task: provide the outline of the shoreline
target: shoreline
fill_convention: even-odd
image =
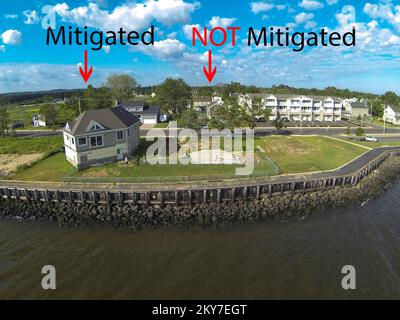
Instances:
[[[0,218],[14,218],[20,220],[24,220],[56,223],[60,226],[83,226],[92,224],[109,225],[119,228],[125,228],[137,230],[145,227],[154,228],[165,226],[183,228],[199,227],[206,228],[216,228],[220,226],[231,226],[263,223],[273,219],[288,219],[301,218],[330,209],[346,207],[357,204],[361,204],[376,197],[400,176],[400,157],[390,157],[369,175],[354,186],[339,186],[315,191],[293,192],[286,192],[256,199],[227,201],[219,203],[205,203],[175,206],[170,204],[146,206],[138,204],[101,204],[77,203],[73,205],[63,202],[38,202],[19,200],[0,199]]]

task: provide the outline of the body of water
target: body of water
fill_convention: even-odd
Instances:
[[[98,226],[74,228],[60,228],[56,225],[32,222],[20,222],[13,220],[0,220],[0,298],[49,298],[166,299],[190,299],[213,298],[223,299],[334,298],[400,298],[400,181],[377,199],[370,201],[363,206],[332,210],[298,221],[283,222],[277,221],[260,225],[212,230],[191,229],[187,230],[161,228],[156,230],[130,231]],[[357,290],[346,291],[341,288],[341,270],[344,265],[353,265],[357,272]],[[41,288],[42,265],[54,265],[57,272],[57,290],[46,291]]]

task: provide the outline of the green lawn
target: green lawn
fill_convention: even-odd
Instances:
[[[303,137],[277,136],[273,136],[255,140],[257,145],[261,146],[267,156],[280,166],[282,173],[297,173],[319,171],[332,170],[348,162],[366,151],[367,149],[343,142],[324,137],[305,136]]]
[[[115,181],[119,178],[127,178],[134,183],[138,177],[145,177],[140,181],[169,181],[167,177],[183,178],[192,177],[206,179],[210,177],[223,175],[230,176],[234,175],[236,166],[230,165],[150,165],[142,162],[138,163],[134,157],[126,164],[117,162],[91,168],[78,172],[66,161],[64,153],[58,153],[39,162],[27,169],[14,175],[12,179],[35,181],[61,181],[63,177],[74,177],[78,182],[80,177],[87,177],[96,181],[103,182]],[[266,159],[271,159],[279,166],[283,173],[296,173],[329,170],[335,169],[353,159],[367,150],[364,148],[344,142],[323,137],[299,137],[273,136],[255,139],[255,145],[260,147],[256,152],[255,171],[257,175],[275,172],[274,164]],[[139,155],[143,155],[146,148],[146,143],[142,143],[138,151]]]
[[[62,180],[62,177],[71,175],[75,173],[75,168],[65,160],[65,154],[61,152],[58,153],[38,162],[31,167],[28,168],[21,172],[18,172],[14,175],[12,177],[13,180],[38,181],[52,181],[56,182]]]
[[[158,123],[153,127],[156,128],[167,128],[169,124],[169,122],[164,122],[166,123]]]
[[[26,106],[9,106],[7,110],[10,118],[11,122],[18,121],[23,121],[25,125],[25,129],[26,128],[32,129],[33,127],[31,123],[32,123],[32,118],[33,114],[39,113],[40,107],[42,106],[38,105],[30,105]]]
[[[388,122],[384,123],[383,119],[379,118],[374,118],[373,120],[369,121],[369,122],[379,125],[384,126],[385,123],[386,127],[393,128],[399,128],[400,126],[400,125],[393,124]]]
[[[49,136],[45,137],[34,137],[36,138],[28,137],[24,138],[6,137],[0,137],[0,154],[21,154],[42,153],[49,152],[62,147],[63,141],[61,136]]]

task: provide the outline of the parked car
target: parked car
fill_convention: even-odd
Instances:
[[[366,136],[365,139],[365,141],[372,142],[378,142],[378,139],[376,137]]]
[[[24,128],[24,122],[22,121],[15,121],[11,126],[12,129]]]

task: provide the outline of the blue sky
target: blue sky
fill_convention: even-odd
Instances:
[[[286,84],[298,87],[313,87],[322,88],[330,86],[380,93],[390,90],[400,93],[400,1],[380,0],[361,1],[351,0],[265,0],[261,1],[197,0],[148,0],[126,1],[102,0],[93,1],[49,0],[13,1],[0,0],[0,92],[39,90],[61,88],[77,88],[86,86],[78,73],[78,64],[83,61],[84,46],[45,46],[46,31],[40,26],[45,15],[42,10],[46,5],[56,15],[56,26],[87,26],[94,30],[117,30],[121,27],[128,31],[133,30],[144,31],[152,24],[156,27],[155,47],[113,46],[100,51],[89,51],[89,63],[95,68],[89,82],[95,85],[101,85],[109,74],[125,72],[134,76],[141,85],[158,84],[167,77],[180,77],[192,85],[206,85],[207,81],[202,72],[202,66],[207,64],[207,48],[199,46],[193,47],[188,33],[193,25],[206,26],[220,25],[225,26],[240,26],[238,47],[233,48],[229,45],[217,49],[213,48],[214,62],[219,69],[213,83],[236,81],[261,86],[270,86],[276,84]],[[315,48],[296,53],[289,48],[249,47],[243,43],[247,38],[246,30],[250,27],[257,29],[266,26],[289,26],[292,30],[310,32],[323,28],[345,32],[353,25],[357,30],[357,46],[349,48]]]

